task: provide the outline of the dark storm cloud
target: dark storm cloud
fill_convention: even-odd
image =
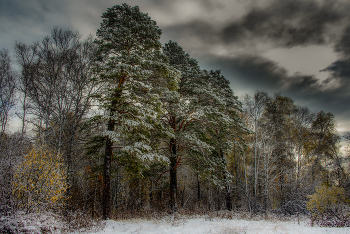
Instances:
[[[323,70],[331,73],[330,77],[325,82],[334,82],[338,83],[339,87],[334,93],[330,97],[333,99],[337,98],[339,111],[345,111],[349,110],[350,97],[350,91],[349,93],[350,87],[350,25],[348,25],[343,32],[342,35],[338,41],[335,46],[335,50],[339,55],[339,59]],[[339,104],[343,101],[342,105]]]
[[[0,0],[0,17],[3,23],[4,20],[10,20],[13,22],[22,22],[27,24],[33,23],[31,24],[50,22],[50,14],[54,20],[53,13],[57,13],[59,12],[64,19],[64,11],[63,13],[64,5],[64,1],[60,2],[56,1],[42,0],[28,0],[24,1],[18,0],[10,0],[12,1],[4,0]]]
[[[274,62],[265,58],[259,56],[249,55],[240,55],[239,57],[231,58],[215,58],[215,61],[213,61],[220,69],[227,70],[229,74],[233,74],[233,77],[239,77],[243,78],[240,82],[250,85],[254,84],[257,87],[265,89],[271,89],[273,90],[280,87],[282,79],[287,76],[287,70],[279,66]],[[234,83],[235,81],[231,82]]]
[[[348,25],[343,32],[341,37],[339,41],[337,43],[335,47],[336,52],[340,53],[344,56],[350,56],[350,25]]]
[[[311,92],[316,88],[320,88],[316,77],[308,75],[299,74],[289,75],[288,70],[280,66],[275,62],[267,58],[257,55],[240,55],[233,58],[225,58],[215,57],[208,63],[213,64],[224,71],[228,76],[232,83],[240,82],[246,86],[250,86],[254,85],[260,89],[264,89],[272,91],[277,90],[283,91],[304,93]]]
[[[193,29],[192,34],[196,35],[199,42],[207,43],[207,38],[212,38],[215,33],[219,38],[216,42],[232,45],[242,44],[250,46],[258,41],[271,43],[275,46],[280,47],[286,47],[314,45],[323,45],[333,41],[332,27],[338,26],[344,22],[344,19],[348,18],[350,7],[350,3],[342,3],[338,1],[324,1],[320,2],[315,0],[273,0],[270,4],[262,7],[253,7],[246,12],[243,16],[237,19],[234,15],[226,22],[219,25],[209,21],[192,20],[182,24],[165,28],[165,31],[172,31],[177,38],[187,38],[189,29]],[[200,30],[197,35],[197,28],[203,28],[204,23],[207,30]]]
[[[333,80],[340,80],[343,82],[349,82],[350,80],[350,58],[348,57],[341,59],[333,63],[325,69],[323,70],[326,71],[330,71],[332,75],[332,76],[327,79],[328,83],[329,82]]]
[[[319,80],[314,76],[299,74],[293,74],[295,75],[284,77],[286,78],[282,79],[285,84],[286,87],[283,89],[287,92],[291,94],[292,93],[298,93],[298,95],[313,94],[318,93],[321,88],[321,84],[319,84]]]
[[[242,55],[232,58],[213,57],[206,63],[213,65],[217,68],[222,70],[223,74],[230,80],[232,88],[236,93],[240,87],[254,87],[268,91],[272,94],[275,92],[282,92],[282,94],[292,98],[300,105],[304,106],[306,105],[316,110],[324,110],[341,116],[343,112],[348,109],[348,103],[350,103],[350,95],[347,90],[350,86],[350,80],[343,80],[341,86],[339,83],[334,87],[329,87],[329,81],[321,81],[314,76],[297,73],[293,75],[289,75],[287,70],[279,65],[275,62],[267,58],[256,55]]]
[[[1,35],[0,42],[1,46],[9,49],[13,47],[16,41],[22,41],[20,42],[30,43],[47,35],[54,26],[58,26],[67,27],[68,21],[67,17],[64,16],[63,7],[64,3],[59,3],[58,1],[30,0],[23,1],[19,0],[0,0],[0,29]]]
[[[315,1],[295,0],[275,0],[269,5],[263,8],[253,8],[239,20],[228,24],[222,31],[222,40],[229,43],[239,42],[248,38],[254,38],[271,40],[281,46],[286,47],[291,47],[301,45],[307,45],[324,44],[329,41],[328,31],[328,27],[343,20],[348,13],[347,8],[339,4],[335,1],[326,1],[322,4]]]
[[[208,0],[191,0],[191,2],[195,2],[202,6],[203,6],[208,9],[211,10],[218,7],[220,8],[224,7],[224,6],[216,1]],[[161,5],[165,8],[169,8],[169,5],[172,3],[178,2],[173,0],[149,0],[149,2],[159,6],[160,5]],[[181,3],[186,4],[186,1],[184,1]],[[179,2],[181,2],[182,1],[178,1]]]
[[[32,20],[41,19],[42,14],[40,14],[44,11],[50,11],[52,7],[52,5],[47,3],[49,2],[48,1],[42,0],[33,1],[29,1],[11,0],[12,1],[5,0],[1,0],[0,3],[0,8],[1,18],[10,17],[17,18],[23,18],[28,20]]]
[[[327,80],[328,82],[335,81],[339,82],[344,88],[345,85],[348,89],[350,86],[350,25],[348,25],[343,32],[340,38],[336,44],[335,45],[335,50],[339,55],[340,58],[336,61],[326,68],[325,67],[324,71],[328,71],[332,74],[331,75]]]
[[[162,33],[167,35],[167,37],[175,38],[175,39],[179,37],[179,35],[185,35],[185,38],[190,38],[194,37],[196,38],[200,38],[201,42],[210,43],[216,43],[218,38],[217,37],[217,32],[212,25],[208,23],[203,21],[195,20],[196,21],[192,21],[180,24],[175,24],[164,28]]]

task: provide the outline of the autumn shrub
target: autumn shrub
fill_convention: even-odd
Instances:
[[[315,223],[321,226],[342,227],[350,227],[350,208],[349,206],[350,202],[345,194],[345,190],[343,188],[335,186],[331,187],[324,185],[322,185],[316,188],[316,192],[312,195],[309,196],[309,200],[307,203],[307,209],[311,212],[312,218],[312,223]]]
[[[20,208],[28,213],[29,212],[51,209],[56,210],[62,206],[64,201],[64,196],[67,188],[66,179],[66,171],[63,165],[61,155],[52,152],[46,148],[34,148],[25,156],[23,162],[18,165],[15,170],[13,186],[13,193],[17,200]]]

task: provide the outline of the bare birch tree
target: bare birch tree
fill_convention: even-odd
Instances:
[[[33,129],[36,133],[40,143],[49,145],[55,149],[57,153],[63,154],[68,173],[68,185],[71,187],[73,183],[74,163],[74,154],[78,153],[81,136],[79,132],[91,107],[91,96],[98,88],[95,84],[91,67],[95,50],[95,46],[90,37],[83,41],[78,32],[54,28],[49,36],[45,37],[42,41],[27,45],[21,43],[17,43],[15,48],[18,62],[21,69],[21,74],[20,78],[23,96],[23,115],[22,124],[24,125],[28,114],[31,117],[27,120],[33,125]],[[31,102],[29,109],[27,102]]]

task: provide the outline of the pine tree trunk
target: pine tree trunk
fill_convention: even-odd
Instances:
[[[109,137],[107,137],[106,142],[105,152],[104,163],[103,185],[103,198],[102,202],[103,210],[103,219],[106,220],[110,218],[111,195],[111,187],[110,189],[111,183],[111,167],[112,149],[113,143]],[[107,126],[109,131],[114,131],[115,121],[110,119]]]
[[[220,194],[220,190],[218,187],[216,190],[216,211],[220,211],[221,209],[221,203]]]
[[[230,211],[232,210],[231,194],[229,190],[229,186],[227,185],[225,186],[226,194],[225,198],[226,200],[226,209]]]
[[[201,197],[200,188],[199,175],[197,172],[197,200],[200,201]]]
[[[175,139],[171,139],[170,144],[171,148],[170,167],[170,205],[172,213],[177,211],[176,197],[177,189],[177,172],[176,168],[177,164],[176,150],[176,141]]]
[[[103,199],[102,203],[103,215],[103,219],[106,220],[110,218],[111,196],[111,160],[113,152],[112,153],[113,148],[113,144],[112,140],[108,137],[107,136],[106,142],[104,162],[103,187]],[[122,88],[124,84],[126,76],[127,75],[122,75],[124,76],[119,77],[119,84],[113,96],[114,98],[111,103],[110,110],[111,115],[112,117],[115,112],[118,101],[122,94]],[[111,117],[107,125],[107,130],[110,131],[114,131],[115,125],[115,121]]]
[[[232,208],[231,195],[228,181],[227,180],[226,175],[224,174],[225,188],[225,193],[226,209],[230,211],[232,210]],[[222,149],[220,149],[220,155],[224,164],[226,164],[225,162],[224,155]]]

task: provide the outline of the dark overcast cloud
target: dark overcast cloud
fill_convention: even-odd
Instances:
[[[332,74],[332,79],[341,79],[343,83],[344,82],[347,82],[350,78],[350,23],[345,29],[342,34],[342,35],[339,40],[335,45],[335,51],[340,55],[340,59],[336,61],[331,65],[324,70],[329,70]]]
[[[232,58],[225,58],[215,57],[210,61],[206,61],[206,65],[221,69],[224,75],[230,79],[234,91],[242,90],[246,93],[246,87],[255,87],[255,89],[266,90],[272,95],[275,92],[283,92],[281,93],[294,99],[298,105],[310,107],[313,111],[325,110],[336,114],[341,130],[348,127],[350,95],[349,96],[350,84],[349,74],[343,78],[337,76],[334,80],[321,80],[312,75],[306,75],[299,73],[289,75],[287,70],[273,61],[263,57],[250,55],[242,56],[243,55]],[[348,63],[346,68],[350,67],[350,63]]]
[[[217,43],[224,43],[233,46],[241,45],[248,46],[253,46],[258,43],[267,43],[274,47],[288,47],[314,45],[321,45],[333,42],[334,38],[334,34],[338,33],[339,25],[343,25],[345,21],[349,18],[350,3],[342,3],[338,1],[329,0],[322,3],[315,0],[275,0],[264,6],[254,6],[245,13],[242,17],[237,20],[233,15],[230,19],[218,26],[209,20],[200,19],[195,19],[179,24],[175,24],[164,28],[165,32],[175,35],[183,41],[194,36],[198,42],[202,42],[206,46],[214,40]]]
[[[207,64],[220,68],[226,76],[233,74],[230,77],[232,85],[237,84],[241,87],[252,86],[269,91],[270,93],[279,91],[298,100],[302,104],[303,102],[315,105],[319,108],[322,106],[337,112],[338,107],[346,108],[348,104],[346,100],[350,100],[350,95],[347,94],[350,84],[348,77],[345,79],[336,78],[336,83],[332,85],[332,79],[320,80],[312,75],[306,75],[299,73],[289,75],[287,70],[273,61],[263,57],[250,55],[243,55],[233,58],[222,58],[216,57],[211,61],[207,61]],[[339,100],[338,104],[334,106],[335,100]]]
[[[162,40],[163,44],[169,40],[177,41],[192,57],[198,60],[204,69],[221,69],[223,73],[231,82],[231,86],[236,94],[253,93],[256,89],[268,91],[272,96],[275,91],[291,97],[300,105],[306,105],[316,111],[321,110],[334,112],[341,130],[350,131],[349,107],[350,99],[350,28],[350,2],[345,0],[199,0],[128,0],[127,4],[140,6],[141,11],[148,13],[163,30]],[[90,33],[94,35],[101,21],[100,16],[107,8],[125,2],[118,0],[60,0],[0,0],[0,49],[4,47],[11,49],[16,41],[27,43],[42,39],[55,26],[77,30],[86,36]],[[324,59],[317,56],[319,49],[333,47],[333,52],[324,53],[323,56],[337,59],[324,66]],[[302,47],[307,51],[314,52],[315,56],[308,55],[310,63],[295,55]],[[289,64],[279,62],[291,55],[291,50],[294,56]],[[271,57],[268,52],[274,50],[278,56]],[[304,67],[303,72],[299,72],[292,67]],[[318,62],[323,65],[314,67]]]
[[[266,40],[270,40],[278,46],[287,47],[300,46],[298,45],[322,44],[327,43],[330,39],[328,33],[328,29],[343,20],[348,14],[348,8],[341,5],[334,1],[326,1],[323,5],[315,1],[295,0],[276,0],[264,7],[258,7],[252,9],[239,20],[231,23],[224,27],[222,31],[222,40],[228,43],[235,43],[250,38],[254,38]]]

